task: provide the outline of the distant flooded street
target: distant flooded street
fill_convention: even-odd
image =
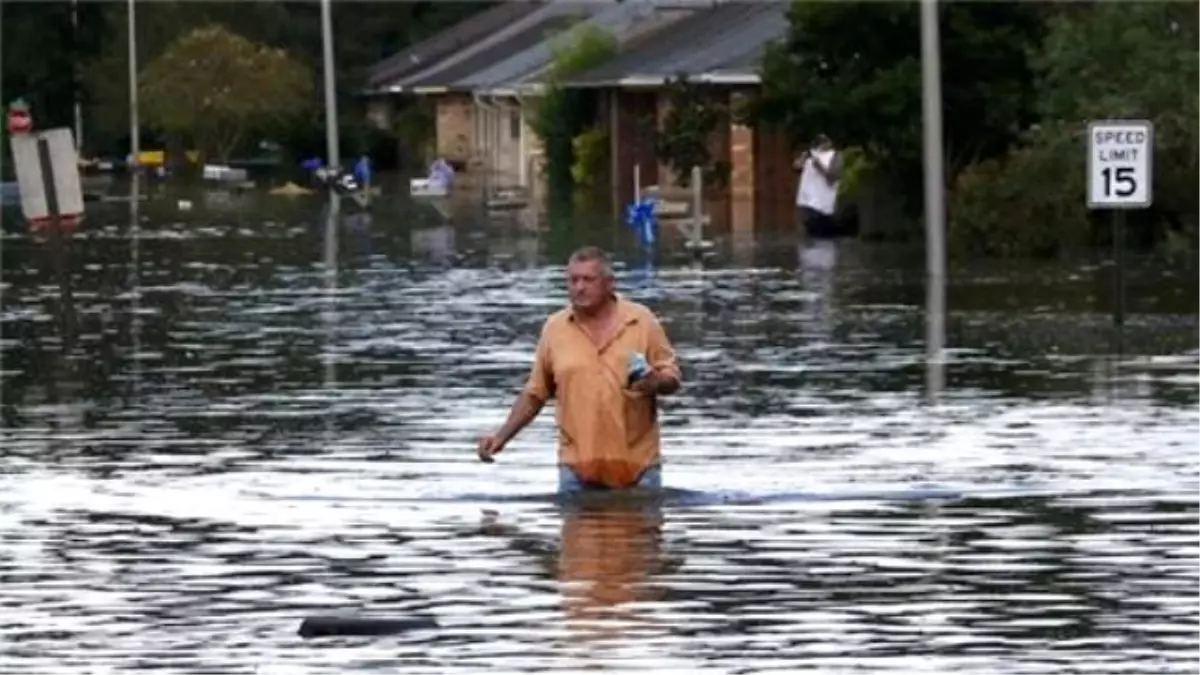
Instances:
[[[459,217],[451,226],[431,207],[381,200],[367,217],[349,208],[338,229],[336,270],[327,270],[322,200],[255,197],[244,203],[149,201],[135,231],[122,204],[107,205],[61,245],[4,218],[0,430],[0,673],[58,674],[144,671],[160,673],[730,673],[1196,673],[1200,604],[1197,272],[1130,256],[1126,326],[1112,338],[1109,271],[1097,262],[949,264],[944,390],[926,391],[923,253],[848,241],[815,264],[792,235],[718,243],[703,263],[669,241],[653,260],[613,226],[594,242],[580,231],[539,235],[520,225]],[[665,502],[661,505],[604,503],[563,510],[550,500],[555,485],[553,416],[547,410],[491,467],[475,461],[474,440],[500,423],[525,376],[542,319],[565,302],[561,264],[574,244],[615,245],[622,291],[656,309],[680,352],[685,390],[664,405]],[[400,636],[302,640],[295,629],[311,613],[428,618]]]

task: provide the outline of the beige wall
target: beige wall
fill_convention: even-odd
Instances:
[[[436,98],[436,142],[437,154],[445,159],[467,163],[471,161],[475,144],[476,127],[473,101],[469,95],[459,94],[446,94]]]
[[[755,203],[756,199],[755,182],[754,133],[750,127],[731,123],[730,136],[730,190],[731,230],[736,234],[753,232],[755,223]]]
[[[475,111],[479,124],[477,135],[476,153],[480,160],[483,169],[491,174],[497,187],[511,187],[520,185],[522,156],[521,139],[524,131],[521,111],[515,100],[498,97],[488,97],[476,102]]]

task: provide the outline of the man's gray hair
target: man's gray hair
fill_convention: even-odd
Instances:
[[[610,257],[604,250],[597,246],[585,246],[578,249],[572,253],[568,260],[568,264],[576,262],[586,262],[597,261],[601,267],[602,273],[610,277],[614,276]]]

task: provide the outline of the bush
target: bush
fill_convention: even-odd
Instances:
[[[1087,245],[1093,238],[1085,201],[1085,176],[1081,164],[1084,153],[1084,131],[1076,132],[1056,128],[1036,131],[1028,143],[1011,151],[1004,157],[975,164],[962,171],[951,187],[948,209],[948,244],[955,252],[1001,256],[1052,256]]]
[[[609,163],[609,135],[606,129],[599,127],[593,127],[575,136],[572,142],[572,151],[573,159],[571,173],[580,207],[587,209],[595,205],[604,195],[602,188],[607,186]]]

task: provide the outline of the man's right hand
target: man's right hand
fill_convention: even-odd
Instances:
[[[496,434],[490,434],[481,437],[478,442],[477,453],[480,460],[486,463],[494,463],[494,456],[503,450],[504,444]]]

